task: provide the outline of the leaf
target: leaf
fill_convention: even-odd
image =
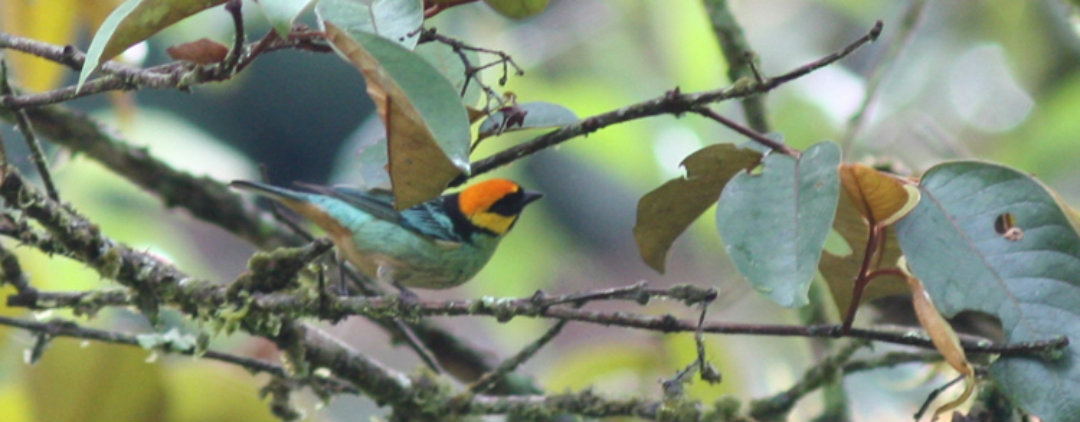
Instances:
[[[842,164],[839,170],[840,180],[846,194],[840,196],[833,227],[850,247],[851,253],[843,255],[835,254],[826,249],[819,264],[819,270],[828,284],[835,303],[841,315],[848,315],[853,302],[853,289],[866,253],[871,224],[886,227],[908,213],[917,205],[919,196],[918,189],[894,177],[860,164]],[[863,292],[860,303],[868,302],[878,298],[909,292],[903,278],[895,275],[881,275],[870,281]],[[876,259],[870,263],[869,271],[885,268],[893,268],[901,254],[893,229],[886,229],[883,233],[884,240],[876,252]]]
[[[926,330],[933,344],[949,365],[965,376],[965,387],[961,395],[936,409],[931,420],[936,420],[940,414],[956,408],[965,402],[970,396],[974,390],[975,382],[975,370],[968,360],[955,331],[935,307],[932,300],[922,284],[916,277],[907,276],[907,282],[911,291],[913,308],[920,325]]]
[[[919,201],[920,195],[918,189],[897,178],[861,164],[842,164],[839,171],[841,183],[852,200],[853,204],[859,212],[863,216],[872,224],[884,227],[890,225],[911,211]]]
[[[577,122],[579,120],[576,114],[567,108],[557,104],[542,102],[529,102],[503,108],[484,120],[479,127],[478,141],[485,138],[501,134],[505,132],[539,128],[558,127]]]
[[[353,39],[360,40],[359,34],[376,34],[396,42],[410,50],[416,47],[424,17],[423,0],[320,0],[317,4],[315,10],[321,24],[329,21],[349,35]]]
[[[274,29],[282,39],[287,39],[291,31],[294,20],[315,0],[257,0],[258,6],[264,13]]]
[[[858,275],[865,254],[869,232],[869,225],[855,206],[849,194],[845,193],[840,195],[833,228],[846,242],[850,246],[851,252],[845,255],[832,253],[827,248],[821,257],[819,270],[828,285],[835,304],[841,315],[847,315],[852,305],[854,282]],[[863,292],[861,304],[880,298],[910,292],[903,278],[895,275],[881,275],[870,281]],[[878,259],[871,264],[870,270],[893,267],[902,254],[896,239],[894,228],[890,227],[884,231],[884,241],[878,252]]]
[[[643,260],[658,272],[664,273],[666,254],[672,243],[688,226],[718,200],[725,185],[738,171],[752,168],[760,162],[762,154],[752,150],[739,148],[732,144],[718,144],[708,146],[686,157],[681,164],[686,170],[686,176],[671,180],[642,197],[638,204],[634,235]]]
[[[547,7],[549,0],[484,0],[490,7],[499,13],[507,17],[515,19],[519,19],[531,16],[540,13]]]
[[[218,42],[203,38],[196,41],[174,45],[166,49],[167,54],[173,59],[187,61],[202,65],[218,63],[224,60],[229,51],[228,47]]]
[[[808,301],[807,294],[835,214],[839,195],[839,184],[837,168],[840,163],[840,150],[835,143],[823,142],[812,146],[798,159],[777,153],[765,156],[762,174],[739,173],[725,186],[717,208],[717,226],[728,253],[739,270],[755,288],[782,306],[793,307],[805,305]]]
[[[468,157],[470,138],[467,113],[451,84],[422,58],[397,44],[372,34],[359,33],[355,40],[330,22],[324,22],[328,39],[337,51],[362,72],[370,95],[387,130],[387,154],[389,158],[389,171],[397,209],[405,209],[438,196],[457,175],[470,171]]]
[[[921,180],[922,200],[917,207],[896,225],[898,237],[912,273],[922,281],[941,312],[948,318],[966,309],[994,314],[1001,320],[1007,341],[1016,342],[1050,339],[1061,335],[1080,340],[1080,237],[1050,191],[1029,175],[1001,165],[969,161],[942,164],[930,169]],[[1080,414],[1080,369],[1080,345],[1074,342],[1059,360],[1048,361],[1027,357],[1002,357],[991,366],[990,372],[1009,397],[1021,407],[1045,420],[1069,420]],[[1013,215],[1015,226],[1025,232],[1021,241],[1012,240],[994,231],[994,221],[1005,212]]]
[[[361,184],[365,190],[372,190],[376,189],[391,190],[390,178],[387,169],[388,163],[386,138],[379,138],[360,146],[357,160],[359,165]]]
[[[90,75],[98,68],[99,64],[114,57],[133,45],[150,37],[166,27],[198,12],[223,3],[227,0],[127,0],[115,9],[105,20],[95,35],[87,52],[85,62],[78,79],[77,90],[81,88]]]

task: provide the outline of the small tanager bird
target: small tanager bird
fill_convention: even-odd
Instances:
[[[513,227],[524,207],[543,195],[525,190],[515,183],[504,179],[493,179],[474,184],[459,192],[442,196],[401,211],[394,210],[390,193],[385,191],[366,191],[348,187],[303,185],[305,192],[246,181],[232,181],[230,186],[274,199],[313,222],[328,233],[339,254],[368,277],[395,285],[405,291],[404,287],[443,289],[457,286],[473,278],[489,260],[503,236]]]

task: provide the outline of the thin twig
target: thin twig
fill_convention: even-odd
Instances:
[[[225,9],[230,15],[232,19],[234,27],[234,43],[228,54],[223,62],[223,68],[231,73],[237,70],[237,66],[244,50],[245,40],[245,34],[241,0],[228,0],[225,5]]]
[[[747,137],[756,142],[773,150],[797,159],[802,155],[799,151],[786,145],[776,141],[764,135],[723,116],[707,107],[701,107],[693,110],[697,113],[716,121],[729,128]]]
[[[803,377],[794,385],[786,390],[768,398],[750,401],[748,414],[756,420],[785,420],[788,413],[801,398],[823,385],[834,381],[843,375],[845,365],[856,351],[870,344],[865,341],[855,341],[845,346],[804,373]]]
[[[508,374],[512,372],[527,360],[532,358],[541,348],[547,344],[557,336],[568,322],[567,320],[562,320],[557,322],[542,335],[513,356],[504,360],[494,369],[483,375],[468,386],[467,391],[471,394],[481,394],[486,392],[491,389],[494,385]]]
[[[36,136],[31,123],[25,111],[21,110],[13,110],[17,126],[23,137],[29,150],[31,160],[37,169],[48,194],[49,197],[55,201],[59,201],[59,195],[51,175],[44,152]],[[0,59],[0,96],[9,96],[13,95],[13,91],[9,83],[7,65],[5,60]],[[6,162],[6,151],[4,154]]]
[[[0,325],[10,326],[36,333],[46,333],[55,337],[65,337],[97,341],[107,343],[141,347],[137,337],[133,335],[81,326],[73,322],[58,320],[40,322],[0,316]],[[197,355],[203,358],[219,361],[239,366],[256,373],[266,373],[276,376],[292,379],[307,384],[317,384],[322,387],[338,393],[357,394],[359,390],[345,382],[332,378],[309,377],[300,379],[293,378],[285,369],[280,366],[259,360],[211,350],[201,352],[194,349],[178,350],[170,347],[162,349],[167,352],[190,356]]]
[[[818,69],[831,64],[850,54],[860,47],[876,39],[881,32],[882,24],[879,20],[867,34],[838,51],[775,77],[766,79],[764,83],[735,84],[726,88],[695,93],[684,94],[673,91],[652,99],[589,117],[565,126],[521,144],[506,149],[481,160],[472,163],[470,177],[475,177],[524,157],[582,135],[586,135],[608,126],[645,117],[666,114],[679,114],[707,104],[733,99],[739,99],[768,92],[786,83],[804,76]],[[465,177],[455,181],[453,185],[459,185],[467,180]]]

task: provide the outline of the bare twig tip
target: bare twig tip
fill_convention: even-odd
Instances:
[[[868,34],[871,41],[875,41],[880,35],[883,29],[883,21],[877,20],[874,26]]]

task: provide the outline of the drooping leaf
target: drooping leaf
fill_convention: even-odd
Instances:
[[[423,57],[445,76],[460,95],[464,86],[466,91],[462,97],[462,102],[467,106],[476,105],[480,98],[481,92],[480,86],[475,80],[469,81],[466,88],[467,79],[465,74],[466,68],[464,63],[458,53],[454,51],[452,47],[442,43],[425,43],[415,47],[415,51]],[[462,52],[470,63],[478,63],[479,55],[475,51],[466,50]],[[470,121],[474,120],[470,116]]]
[[[423,0],[376,0],[372,1],[346,0],[320,0],[315,8],[320,23],[331,22],[337,27],[345,31],[351,38],[359,40],[359,33],[376,34],[396,42],[409,49],[416,47],[424,17]]]
[[[373,99],[387,131],[387,153],[389,160],[389,171],[397,209],[404,209],[438,196],[455,177],[469,171],[468,155],[470,142],[468,119],[465,109],[450,83],[424,59],[393,42],[373,34],[361,33],[354,39],[330,22],[324,22],[328,38],[334,48],[364,74],[369,96]]]
[[[557,104],[542,102],[531,102],[513,105],[498,111],[482,122],[478,130],[478,140],[506,132],[540,128],[558,127],[573,123],[579,120],[576,114],[567,108]]]
[[[869,222],[883,227],[890,225],[901,218],[913,209],[919,201],[920,195],[917,188],[897,178],[861,164],[845,164],[840,167],[840,177],[841,183],[852,200],[855,207]]]
[[[798,159],[777,153],[770,154],[763,160],[764,168],[760,174],[738,173],[724,188],[717,209],[717,226],[728,253],[741,273],[760,291],[782,306],[793,307],[806,305],[809,285],[813,278],[836,211],[839,192],[838,166],[840,162],[840,151],[835,143],[823,142],[812,146]]]
[[[531,16],[540,13],[547,7],[549,0],[484,0],[490,7],[499,13],[507,17],[515,19],[519,19]]]
[[[228,54],[229,48],[218,42],[204,38],[195,41],[176,45],[167,48],[166,51],[169,56],[174,59],[187,61],[202,65],[205,65],[222,62]]]
[[[315,0],[258,0],[257,3],[274,29],[282,39],[286,39],[291,31],[294,20]]]
[[[664,273],[666,254],[672,243],[688,226],[718,200],[725,185],[738,171],[753,168],[761,159],[761,152],[740,148],[732,144],[717,144],[708,146],[686,157],[681,164],[686,170],[686,175],[669,181],[642,197],[638,204],[634,235],[643,260],[658,272]]]
[[[819,270],[829,287],[832,296],[840,315],[847,315],[852,305],[854,284],[864,258],[870,229],[868,223],[854,205],[849,193],[840,194],[833,228],[850,247],[850,253],[844,254],[834,253],[826,249],[821,257]],[[869,302],[879,298],[905,293],[909,291],[903,278],[895,275],[883,275],[875,278],[868,284],[862,294],[861,303]],[[871,264],[870,270],[895,267],[898,259],[902,254],[895,236],[895,228],[889,227],[883,231],[884,240],[877,252],[878,256]]]
[[[77,85],[79,89],[102,62],[109,60],[133,45],[150,37],[166,27],[198,12],[223,3],[227,0],[127,0],[115,9],[105,20],[95,35],[87,52],[84,65],[80,73]]]
[[[923,197],[916,209],[896,224],[898,237],[912,273],[922,281],[941,312],[948,318],[966,309],[994,314],[1001,320],[1007,342],[1044,340],[1063,335],[1080,340],[1080,237],[1048,189],[1029,175],[1000,165],[978,162],[951,162],[934,167],[925,174],[920,185]],[[1021,407],[1045,420],[1069,420],[1080,413],[1080,370],[1080,346],[1073,342],[1060,358],[1052,361],[1029,357],[1003,357],[992,364],[990,372],[1006,393]],[[1005,212],[1013,216],[1016,228],[1022,231],[1022,239],[1001,235],[994,229],[995,220]]]
[[[932,300],[922,284],[917,278],[909,276],[905,278],[911,291],[913,308],[920,325],[926,330],[933,344],[949,365],[965,376],[964,390],[961,395],[936,409],[931,420],[936,420],[940,414],[956,408],[965,402],[970,396],[974,390],[975,382],[975,369],[968,360],[955,331],[935,307]]]

